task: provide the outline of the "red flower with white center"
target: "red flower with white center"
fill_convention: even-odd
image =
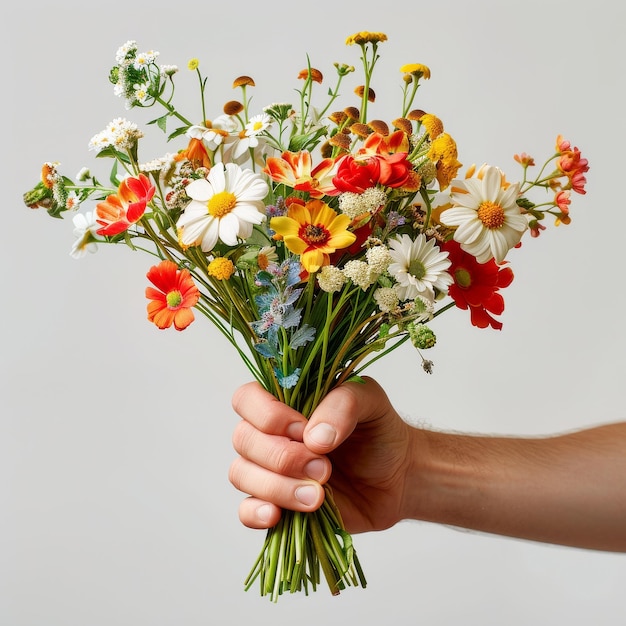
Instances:
[[[112,236],[124,232],[133,224],[140,220],[144,213],[147,205],[155,194],[155,188],[145,174],[139,174],[139,176],[126,178],[120,183],[117,193],[109,195],[105,201],[97,204],[95,212],[96,221],[101,227],[95,232],[102,236]]]
[[[510,285],[514,276],[511,268],[500,266],[492,259],[485,263],[479,263],[473,255],[464,251],[456,241],[451,240],[442,245],[442,250],[447,251],[451,262],[451,266],[448,271],[455,281],[449,286],[448,293],[455,302],[456,306],[464,310],[470,309],[471,324],[482,329],[490,326],[498,331],[502,328],[502,323],[494,318],[490,314],[500,315],[504,310],[504,300],[498,290]]]
[[[177,331],[182,331],[194,321],[194,315],[192,309],[200,299],[200,292],[196,286],[189,271],[185,269],[179,269],[176,262],[165,260],[157,265],[150,268],[147,277],[155,287],[146,287],[145,295],[150,301],[147,306],[148,320],[152,322],[160,329],[170,328],[173,323]]]

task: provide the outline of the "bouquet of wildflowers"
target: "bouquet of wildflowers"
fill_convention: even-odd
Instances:
[[[539,168],[525,152],[514,157],[522,169],[519,182],[510,182],[496,165],[470,166],[461,177],[457,146],[437,115],[415,107],[418,88],[431,77],[429,67],[414,62],[399,68],[402,98],[394,119],[369,119],[368,104],[374,101],[373,74],[385,34],[361,31],[345,41],[359,51],[363,80],[341,107],[336,105],[345,78],[356,70],[352,65],[336,63],[334,83],[317,103],[317,88],[325,80],[321,71],[309,64],[300,72],[293,102],[274,103],[257,112],[250,111],[248,93],[255,81],[246,75],[233,80],[239,97],[225,103],[217,116],[207,119],[206,82],[195,58],[187,65],[199,80],[199,108],[188,114],[173,105],[177,66],[157,64],[158,52],[141,52],[133,40],[120,47],[109,77],[116,94],[124,100],[127,109],[156,107],[161,113],[149,124],[173,146],[170,151],[146,161],[139,149],[144,132],[127,118],[116,118],[88,144],[98,157],[112,159],[109,179],[104,182],[84,168],[73,181],[61,173],[58,162],[45,162],[40,182],[23,196],[26,206],[44,208],[54,218],[72,214],[75,240],[70,253],[78,258],[104,244],[122,244],[151,255],[155,261],[147,271],[147,318],[160,329],[185,330],[198,312],[210,320],[234,347],[256,380],[276,397],[308,416],[333,387],[357,378],[371,364],[410,340],[428,374],[434,364],[422,354],[437,341],[429,322],[453,306],[467,310],[473,327],[500,329],[504,302],[501,292],[514,278],[506,257],[526,233],[537,238],[550,215],[556,224],[568,224],[571,192],[584,194],[588,164],[578,149],[559,135],[554,152]],[[245,583],[247,589],[258,581],[261,593],[275,601],[282,593],[315,590],[324,579],[332,593],[366,583],[352,540],[327,488],[324,505],[315,513],[284,512],[280,523],[270,531]]]

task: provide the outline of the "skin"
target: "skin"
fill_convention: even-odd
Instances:
[[[265,529],[277,524],[282,508],[313,512],[323,502],[325,482],[330,486],[348,532],[355,533],[386,529],[405,519],[421,520],[518,538],[596,550],[626,552],[626,422],[613,423],[546,437],[511,437],[453,434],[426,430],[409,425],[395,411],[383,389],[371,378],[363,384],[349,382],[330,392],[308,421],[302,415],[278,401],[255,382],[240,387],[233,396],[233,408],[242,418],[233,432],[233,446],[239,455],[230,466],[229,479],[236,488],[250,496],[243,500],[238,511],[241,522],[250,528]]]

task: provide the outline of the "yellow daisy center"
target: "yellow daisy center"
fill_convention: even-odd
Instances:
[[[484,201],[479,207],[477,212],[478,217],[486,228],[495,229],[502,227],[505,221],[505,214],[503,208],[498,204],[488,201]]]
[[[210,215],[217,218],[221,218],[230,212],[236,206],[236,196],[230,192],[226,191],[223,191],[216,194],[210,198],[207,204],[207,208]]]
[[[179,290],[174,290],[167,293],[166,298],[167,306],[171,309],[175,309],[179,307],[183,299],[181,294]]]

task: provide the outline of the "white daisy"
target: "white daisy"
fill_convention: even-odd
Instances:
[[[388,268],[389,273],[395,278],[397,283],[395,287],[400,301],[413,300],[419,295],[432,301],[435,297],[435,288],[441,292],[446,292],[448,287],[453,281],[451,275],[446,271],[451,265],[447,252],[442,252],[436,245],[434,239],[427,239],[425,235],[421,234],[413,241],[406,233],[389,241],[390,254],[393,261]]]
[[[94,212],[76,213],[72,218],[74,226],[73,232],[75,239],[70,254],[73,258],[78,259],[82,258],[87,252],[94,253],[97,251],[97,245],[94,233],[99,226],[95,220]]]
[[[455,180],[452,184],[451,199],[455,206],[443,211],[440,219],[446,226],[457,226],[453,237],[461,246],[463,250],[475,256],[479,263],[484,263],[494,258],[497,263],[501,263],[510,249],[517,245],[529,224],[516,203],[519,193],[519,183],[510,184],[506,189],[502,187],[503,176],[500,170],[493,166],[485,166],[480,170],[482,178],[475,177],[462,180]]]
[[[184,189],[191,200],[177,222],[180,239],[183,245],[200,245],[203,251],[211,252],[219,240],[230,246],[236,246],[240,239],[246,239],[252,234],[253,224],[260,224],[265,218],[264,205],[263,201],[268,192],[269,187],[261,175],[233,164],[216,163],[211,169],[206,179],[195,180]]]

